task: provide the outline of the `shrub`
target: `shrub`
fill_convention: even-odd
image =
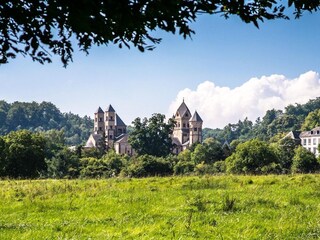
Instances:
[[[279,161],[278,158],[274,152],[268,145],[268,144],[262,141],[255,139],[242,143],[237,146],[236,152],[226,159],[227,171],[233,173],[255,174],[268,173],[272,173],[276,167]]]
[[[175,175],[182,175],[189,174],[193,172],[195,167],[193,162],[189,161],[185,162],[186,161],[180,161],[173,167],[173,171]]]
[[[139,177],[158,176],[163,176],[172,174],[173,171],[171,162],[170,162],[166,159],[161,157],[157,157],[149,155],[143,155],[132,159],[128,166],[124,171],[124,175],[131,177]]]
[[[213,166],[213,172],[216,173],[225,173],[226,171],[226,162],[224,161],[218,161],[214,163]]]
[[[314,172],[319,169],[319,164],[314,154],[308,151],[308,150],[301,146],[294,150],[295,154],[293,158],[293,161],[291,169],[293,173],[305,173]]]
[[[199,175],[212,174],[214,173],[213,166],[212,164],[207,164],[203,162],[201,163],[196,165],[194,170],[195,174]]]

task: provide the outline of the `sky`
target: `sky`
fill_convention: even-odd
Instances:
[[[149,117],[154,113],[162,113],[171,117],[184,98],[191,112],[197,111],[203,119],[205,127],[221,128],[230,123],[234,123],[247,117],[254,122],[258,116],[262,117],[269,108],[282,109],[289,104],[302,103],[320,96],[320,27],[320,13],[306,14],[299,19],[267,21],[260,24],[260,30],[252,24],[243,23],[236,17],[225,19],[219,15],[207,16],[200,16],[192,26],[196,33],[192,38],[184,40],[181,36],[165,33],[160,31],[154,32],[154,36],[163,38],[155,50],[142,53],[135,49],[121,49],[112,45],[92,48],[88,56],[75,50],[73,62],[65,69],[56,57],[53,64],[42,65],[27,58],[19,57],[8,64],[0,65],[0,99],[11,103],[15,101],[36,102],[49,101],[56,105],[62,112],[71,112],[82,116],[87,115],[92,117],[99,105],[104,110],[110,103],[128,126],[137,117]]]

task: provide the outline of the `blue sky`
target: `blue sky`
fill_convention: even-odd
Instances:
[[[197,22],[192,25],[197,34],[184,41],[182,37],[161,32],[155,32],[154,36],[163,37],[162,42],[154,51],[141,53],[136,49],[119,49],[115,46],[101,47],[94,47],[87,56],[83,53],[75,52],[74,61],[65,69],[56,58],[52,64],[41,65],[21,56],[8,64],[0,66],[0,98],[9,102],[18,101],[52,101],[61,111],[92,116],[98,105],[105,109],[110,102],[128,125],[136,117],[148,117],[157,112],[171,114],[184,97],[191,111],[198,110],[208,128],[222,127],[226,124],[248,116],[254,120],[268,108],[280,108],[289,103],[302,102],[320,95],[320,82],[317,74],[320,66],[320,30],[318,26],[320,14],[306,14],[300,19],[268,21],[260,24],[260,30],[249,24],[245,24],[235,17],[226,20],[219,16],[200,16]],[[302,96],[293,97],[292,91],[285,91],[286,87],[299,82],[299,87],[291,88],[300,90],[306,76],[310,78],[309,84]],[[229,102],[224,98],[231,99],[235,93],[239,99],[246,99],[248,94],[253,96],[241,106],[248,106],[241,109],[233,102]],[[256,78],[255,88],[247,88],[251,78]],[[225,109],[235,112],[232,117],[221,112]],[[251,105],[262,101],[260,108],[251,109]],[[258,86],[261,94],[252,95]],[[273,90],[281,84],[282,90]],[[202,89],[212,89],[206,92]],[[267,98],[263,95],[268,92]],[[271,95],[276,94],[277,99]],[[302,75],[311,71],[308,75]],[[214,120],[220,118],[219,122]]]

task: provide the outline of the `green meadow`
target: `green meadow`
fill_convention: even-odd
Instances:
[[[231,176],[174,177],[131,179],[121,178],[98,180],[4,180],[0,181],[0,239],[159,239],[320,239],[320,175],[247,176]]]

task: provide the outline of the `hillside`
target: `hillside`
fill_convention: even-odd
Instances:
[[[33,131],[46,131],[51,129],[62,130],[64,131],[67,145],[75,145],[80,144],[87,140],[91,130],[93,129],[93,121],[89,116],[81,117],[78,115],[71,113],[63,113],[53,104],[49,102],[43,102],[39,103],[33,102],[30,103],[26,102],[15,102],[11,104],[2,100],[0,103],[0,135],[8,134],[9,132],[21,129],[25,129]]]
[[[320,96],[315,99],[309,100],[306,104],[302,104],[288,105],[284,111],[280,110],[272,109],[267,111],[265,115],[261,118],[256,119],[254,123],[246,118],[246,119],[237,121],[238,123],[231,124],[226,125],[223,129],[213,129],[207,128],[203,129],[203,138],[213,137],[218,140],[222,143],[227,140],[230,144],[234,140],[238,139],[242,141],[248,140],[253,138],[257,138],[263,140],[268,140],[274,136],[281,133],[285,133],[291,131],[297,131],[301,130],[307,116],[311,113],[316,111],[320,109]],[[318,123],[316,120],[316,124],[320,124],[320,118]],[[303,128],[308,128],[305,124]],[[310,126],[310,129],[315,126]]]

